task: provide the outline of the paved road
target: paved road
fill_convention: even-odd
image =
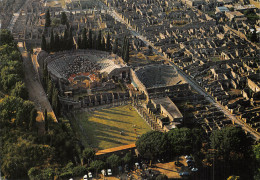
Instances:
[[[241,126],[242,126],[242,128],[248,132],[250,132],[254,139],[259,140],[260,138],[260,134],[253,129],[247,124],[243,122],[239,119],[237,118],[222,106],[222,105],[215,101],[214,97],[213,97],[209,94],[193,79],[188,75],[182,71],[179,67],[172,62],[171,61],[170,59],[166,58],[176,69],[179,73],[191,86],[194,89],[206,98],[209,102],[213,104],[228,117],[235,122]],[[133,27],[132,27],[114,10],[110,8],[108,11],[108,13],[118,21],[122,23],[123,24],[125,24],[132,34],[133,35],[142,40],[147,46],[151,46],[156,54],[163,56],[164,56],[163,53],[159,52],[153,44],[154,43],[149,42],[146,38],[136,31],[135,31]]]
[[[11,33],[16,22],[19,17],[21,11],[25,5],[27,5],[30,0],[27,0],[20,8],[17,12],[13,14],[12,18],[7,28],[9,30],[10,30]]]

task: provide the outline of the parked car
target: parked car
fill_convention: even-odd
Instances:
[[[101,173],[105,176],[106,175],[106,171],[104,170],[105,169],[101,170]]]
[[[191,174],[188,172],[180,172],[179,175],[182,176],[189,176]]]
[[[185,158],[187,160],[193,160],[192,156],[186,155]]]
[[[88,175],[89,178],[92,178],[93,177],[91,172],[89,172]]]
[[[193,172],[197,172],[198,170],[199,169],[194,167],[190,170]]]
[[[109,177],[110,176],[112,175],[112,170],[111,169],[107,169],[107,173]]]
[[[185,161],[187,162],[188,166],[192,166],[194,163],[194,161],[190,160]]]
[[[88,180],[88,176],[86,175],[84,175],[83,178],[83,180]]]

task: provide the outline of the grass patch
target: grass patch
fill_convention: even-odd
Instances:
[[[75,114],[76,118],[84,130],[87,137],[88,144],[93,148],[104,149],[130,144],[136,142],[136,135],[141,135],[151,130],[151,129],[148,125],[139,115],[131,105],[127,105],[99,110],[97,110],[92,113],[83,112]],[[123,135],[119,133],[123,131]]]

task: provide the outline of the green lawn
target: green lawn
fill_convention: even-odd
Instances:
[[[136,136],[142,134],[151,130],[150,126],[143,120],[131,105],[122,106],[105,109],[95,111],[91,114],[84,112],[75,114],[76,118],[84,130],[87,137],[87,142],[91,147],[101,149],[105,149],[133,143],[136,141]],[[119,133],[123,131],[123,135]],[[80,134],[83,135],[83,133]]]

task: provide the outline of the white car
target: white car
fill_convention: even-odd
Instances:
[[[106,171],[104,170],[105,169],[101,170],[101,173],[105,176],[106,175]]]
[[[88,180],[88,176],[86,175],[84,175],[83,178],[83,180]]]
[[[110,176],[112,175],[112,170],[111,169],[107,169],[107,173],[109,177]]]
[[[192,160],[193,158],[191,156],[187,155],[185,156],[186,160]]]
[[[92,178],[93,177],[91,172],[89,172],[88,175],[89,178]]]
[[[199,171],[198,170],[198,168],[193,167],[191,170],[193,172]]]

